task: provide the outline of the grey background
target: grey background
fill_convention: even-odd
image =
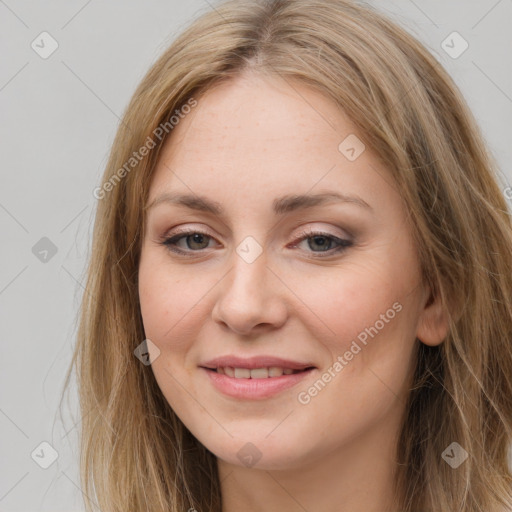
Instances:
[[[0,219],[2,242],[0,273],[0,317],[3,335],[0,380],[0,425],[1,431],[0,512],[83,510],[78,475],[77,427],[77,404],[73,389],[64,405],[64,424],[58,415],[58,402],[75,340],[77,312],[92,231],[93,214],[96,203],[91,191],[98,186],[120,117],[140,79],[161,52],[191,19],[217,5],[206,0],[172,1],[99,0],[32,2],[25,0],[0,0],[0,33],[1,49],[0,92],[2,157],[1,162]],[[393,17],[426,44],[456,80],[480,124],[488,144],[504,171],[503,188],[512,182],[511,120],[512,116],[512,0],[414,0],[372,2]],[[60,456],[48,469],[42,469],[30,456],[43,440],[50,443]],[[447,55],[440,43],[455,30],[469,43],[469,48],[456,60]],[[45,30],[58,42],[58,48],[47,60],[40,57],[30,45]],[[31,250],[43,236],[49,238],[58,251],[44,263]]]

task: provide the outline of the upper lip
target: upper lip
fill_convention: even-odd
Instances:
[[[225,355],[209,360],[200,364],[200,366],[213,369],[223,367],[244,368],[251,369],[271,367],[289,368],[295,370],[302,370],[314,366],[313,364],[308,362],[304,363],[298,361],[294,361],[268,355],[256,356],[246,358],[230,355]]]

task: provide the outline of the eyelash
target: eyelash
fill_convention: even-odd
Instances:
[[[322,237],[333,240],[334,242],[338,244],[338,247],[325,251],[315,252],[311,253],[314,254],[313,258],[325,258],[344,251],[354,243],[349,240],[341,239],[325,232],[319,231],[304,231],[300,233],[300,237],[293,243],[292,247],[309,238]],[[195,234],[200,234],[211,239],[215,238],[204,232],[197,230],[188,230],[176,234],[171,237],[164,237],[160,243],[172,252],[190,257],[190,252],[200,252],[204,249],[198,250],[193,250],[185,251],[176,248],[175,244],[183,238]]]

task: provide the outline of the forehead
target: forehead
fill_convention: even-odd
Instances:
[[[342,111],[336,112],[336,106],[319,93],[299,82],[251,75],[236,78],[217,85],[208,91],[198,100],[198,104],[173,130],[165,144],[164,153],[172,154],[178,159],[192,159],[210,160],[209,155],[216,154],[216,163],[240,157],[260,162],[277,158],[279,153],[285,153],[289,157],[299,158],[303,154],[309,153],[313,144],[317,151],[337,152],[337,141],[344,132],[350,129],[348,120],[344,119]]]
[[[170,190],[191,193],[215,195],[220,202],[232,200],[234,192],[248,198],[257,195],[263,198],[269,194],[275,196],[329,188],[344,193],[350,190],[354,193],[371,192],[378,184],[376,174],[384,172],[371,152],[365,149],[356,160],[350,161],[339,149],[340,143],[355,135],[354,126],[335,103],[307,85],[286,79],[251,76],[237,78],[213,87],[198,100],[198,105],[180,120],[166,140],[152,179],[149,203],[161,192]]]

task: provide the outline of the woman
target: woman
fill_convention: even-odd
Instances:
[[[497,168],[457,87],[440,65],[417,40],[373,9],[345,0],[227,1],[193,23],[152,66],[133,96],[119,128],[101,186],[95,192],[98,204],[92,253],[73,363],[78,371],[82,417],[82,482],[85,495],[96,498],[101,510],[184,511],[281,510],[443,512],[512,510],[511,473],[507,458],[512,436],[512,275],[512,229],[507,204],[497,183]]]

